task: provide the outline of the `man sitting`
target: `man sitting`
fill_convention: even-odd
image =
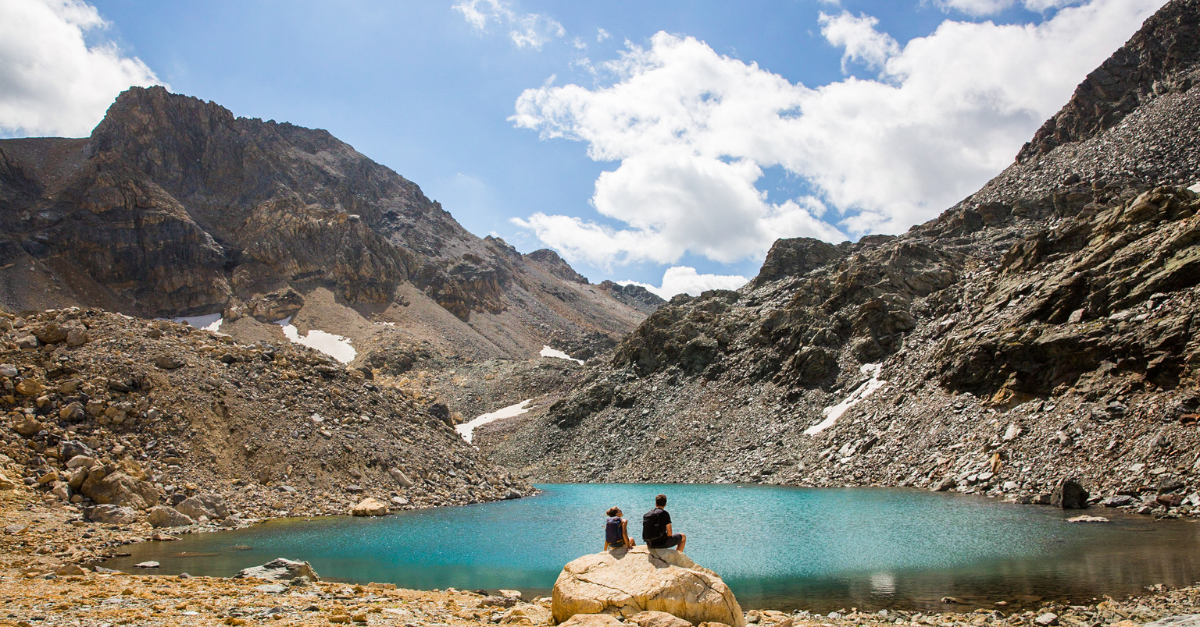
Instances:
[[[683,551],[686,544],[686,535],[673,533],[672,523],[669,513],[663,509],[668,501],[664,494],[658,494],[655,500],[655,508],[643,515],[643,538],[650,549],[660,549],[677,547],[679,551]]]

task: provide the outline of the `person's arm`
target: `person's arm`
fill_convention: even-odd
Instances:
[[[666,528],[666,536],[669,537],[673,535],[672,525],[671,523],[667,523]]]
[[[632,539],[628,536],[627,526],[628,520],[622,519],[621,527],[622,529],[622,533],[625,545],[628,548],[634,546]]]

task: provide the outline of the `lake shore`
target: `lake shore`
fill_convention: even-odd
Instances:
[[[460,625],[529,624],[521,612],[480,604],[486,597],[469,591],[426,591],[399,589],[390,584],[357,585],[323,581],[309,586],[289,587],[282,593],[260,588],[265,582],[258,580],[95,572],[79,567],[119,552],[122,545],[140,541],[169,541],[172,536],[155,531],[147,525],[105,525],[80,522],[73,508],[43,504],[33,493],[20,488],[0,494],[0,596],[7,606],[0,613],[0,625],[64,624],[81,625],[234,625],[247,624],[324,625],[340,623],[414,625]],[[750,611],[749,617],[765,627],[870,625],[1031,625],[1056,624],[1071,627],[1119,624],[1130,627],[1173,615],[1198,613],[1200,586],[1176,589],[1153,589],[1135,597],[1068,606],[1047,602],[1015,610],[1001,606],[994,610],[955,611],[951,602],[943,612],[915,612],[859,613],[853,608],[823,616],[800,612]]]

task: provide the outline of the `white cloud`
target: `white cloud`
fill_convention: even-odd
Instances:
[[[461,0],[451,6],[454,10],[459,11],[470,25],[479,32],[486,32],[489,24],[493,22],[502,27],[509,29],[509,37],[518,48],[531,48],[539,50],[554,37],[564,37],[566,32],[560,23],[545,15],[533,13],[520,14],[512,9],[511,3],[500,0]]]
[[[0,0],[0,135],[51,135],[86,136],[102,118],[107,108],[121,91],[133,85],[145,86],[160,83],[152,70],[136,57],[125,57],[112,43],[86,44],[85,33],[105,28],[107,24],[95,8],[79,0]]]
[[[1008,9],[1017,4],[1017,0],[934,0],[934,4],[944,10],[956,10],[972,16],[979,17],[993,15]],[[1084,0],[1022,0],[1021,4],[1030,11],[1043,12],[1068,6],[1081,4]]]
[[[596,42],[602,42],[611,37],[611,36],[606,30],[602,28],[597,28],[597,35]]]
[[[736,290],[750,281],[746,277],[733,275],[699,274],[694,268],[685,266],[677,266],[666,269],[660,287],[633,281],[617,281],[618,284],[625,285],[632,284],[644,287],[649,291],[665,299],[669,299],[676,295],[685,293],[695,297],[707,290],[718,289]]]
[[[589,89],[575,84],[527,89],[515,103],[514,125],[538,131],[542,139],[563,138],[585,142],[591,159],[618,163],[597,179],[591,204],[610,221],[603,225],[572,216],[536,214],[518,222],[571,261],[585,260],[600,267],[634,261],[675,262],[688,252],[724,262],[761,255],[779,237],[809,236],[836,241],[842,233],[897,232],[930,218],[974,191],[1008,164],[1042,122],[1064,105],[1076,85],[1130,36],[1165,0],[1095,0],[1084,6],[1064,8],[1038,24],[1014,25],[945,21],[931,35],[893,46],[869,16],[840,15],[824,19],[825,34],[852,58],[882,67],[877,81],[852,78],[815,88],[794,84],[753,64],[717,54],[704,41],[657,33],[646,49],[631,44],[617,59],[596,67],[614,77],[610,85]],[[771,203],[757,186],[764,169],[776,166],[806,182],[820,197]],[[823,222],[828,207],[837,214],[830,222]]]
[[[820,13],[819,20],[822,35],[833,45],[844,49],[842,63],[844,71],[848,61],[857,61],[875,68],[882,68],[888,59],[899,54],[900,50],[898,42],[890,36],[875,29],[879,19],[865,15],[856,17],[845,11],[836,16]]]

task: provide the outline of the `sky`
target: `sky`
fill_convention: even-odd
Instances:
[[[756,273],[773,241],[782,237],[813,237],[836,243],[872,233],[898,233],[938,215],[1007,167],[1040,125],[1064,105],[1079,82],[1132,35],[1166,0],[687,0],[576,2],[545,0],[254,0],[0,0],[0,137],[88,135],[118,93],[131,85],[163,84],[172,91],[217,102],[239,115],[322,128],[414,182],[474,234],[499,236],[523,252],[552,247],[590,281],[640,282],[663,296],[739,286]]]

